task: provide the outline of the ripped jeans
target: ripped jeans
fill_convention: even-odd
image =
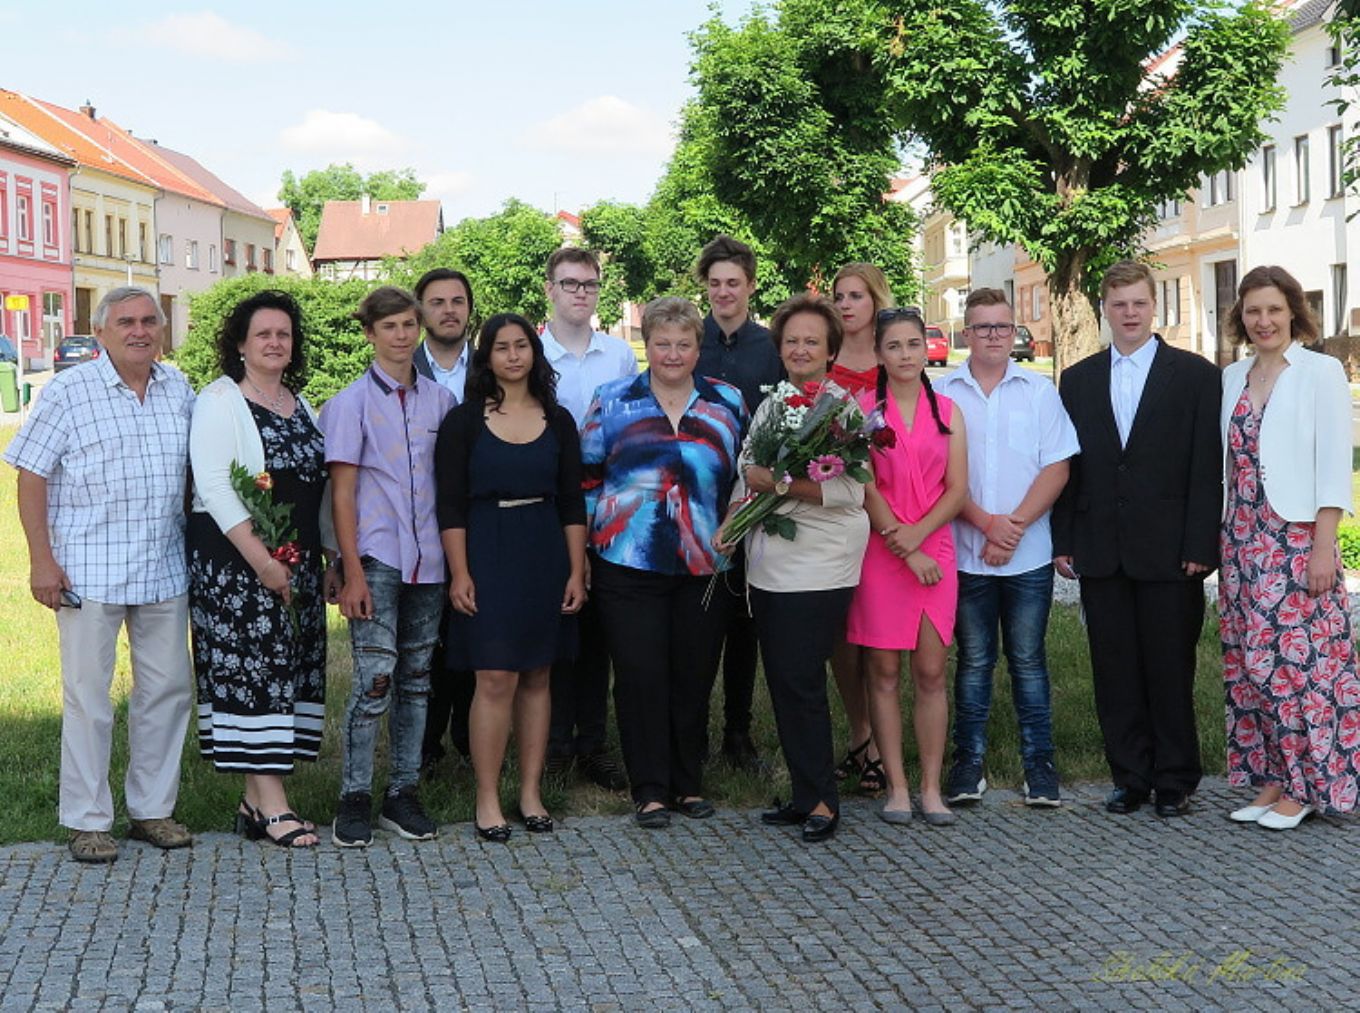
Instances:
[[[422,741],[429,698],[432,655],[438,637],[445,596],[444,584],[404,584],[399,570],[366,556],[362,562],[373,603],[372,619],[349,621],[353,663],[352,688],[341,727],[344,741],[341,795],[358,792],[371,793],[376,745],[381,718],[391,709],[388,726],[390,762],[387,794],[418,783]]]

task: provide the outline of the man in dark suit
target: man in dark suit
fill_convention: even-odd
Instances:
[[[1091,654],[1096,703],[1114,787],[1106,801],[1107,811],[1132,813],[1155,792],[1156,813],[1162,816],[1184,815],[1202,774],[1192,697],[1196,646],[1204,616],[1203,578],[1217,566],[1223,452],[1219,434],[1220,370],[1202,357],[1170,347],[1152,332],[1156,296],[1151,271],[1145,265],[1125,260],[1111,267],[1102,280],[1102,304],[1113,335],[1112,347],[1083,359],[1062,373],[1060,396],[1078,432],[1081,453],[1072,459],[1071,477],[1053,512],[1053,544],[1057,571],[1069,579],[1079,578]]]

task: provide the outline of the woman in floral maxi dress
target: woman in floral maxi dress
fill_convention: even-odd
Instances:
[[[1226,506],[1221,540],[1220,621],[1224,659],[1229,783],[1259,790],[1252,803],[1230,813],[1231,820],[1283,830],[1293,828],[1313,812],[1345,813],[1355,809],[1360,759],[1360,683],[1336,532],[1342,512],[1351,508],[1350,394],[1340,361],[1302,348],[1318,334],[1299,284],[1279,267],[1260,267],[1245,275],[1229,322],[1237,338],[1252,343],[1254,355],[1225,369],[1221,420],[1226,454]]]

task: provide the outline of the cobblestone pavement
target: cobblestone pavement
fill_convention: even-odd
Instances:
[[[566,819],[555,835],[516,834],[509,846],[479,844],[467,824],[444,827],[439,841],[413,845],[381,833],[368,851],[288,852],[220,834],[202,834],[191,850],[165,853],[129,841],[112,867],[79,866],[53,843],[0,848],[0,1009],[591,1009],[1138,1009],[1356,1008],[1358,843],[1352,822],[1314,819],[1289,834],[1233,825],[1223,815],[1243,798],[1218,780],[1204,787],[1189,818],[1159,821],[1147,807],[1132,816],[1110,816],[1101,809],[1102,785],[1081,786],[1060,811],[1028,811],[1011,792],[993,791],[950,829],[889,826],[874,818],[872,802],[847,802],[840,833],[831,844],[803,846],[795,831],[763,827],[754,812],[723,811],[709,822],[676,821],[668,831],[642,831],[620,816]]]

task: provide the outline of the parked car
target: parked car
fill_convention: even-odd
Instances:
[[[1014,338],[1010,356],[1017,361],[1028,361],[1032,362],[1035,360],[1034,341],[1031,333],[1028,328],[1019,324],[1015,329]]]
[[[54,352],[53,361],[54,372],[59,371],[98,358],[101,350],[96,339],[90,335],[69,335],[64,337]]]
[[[949,340],[940,327],[936,326],[926,326],[926,345],[928,366],[943,366],[947,364],[950,349]]]
[[[4,362],[17,363],[18,360],[16,348],[7,335],[0,333],[0,362]]]

